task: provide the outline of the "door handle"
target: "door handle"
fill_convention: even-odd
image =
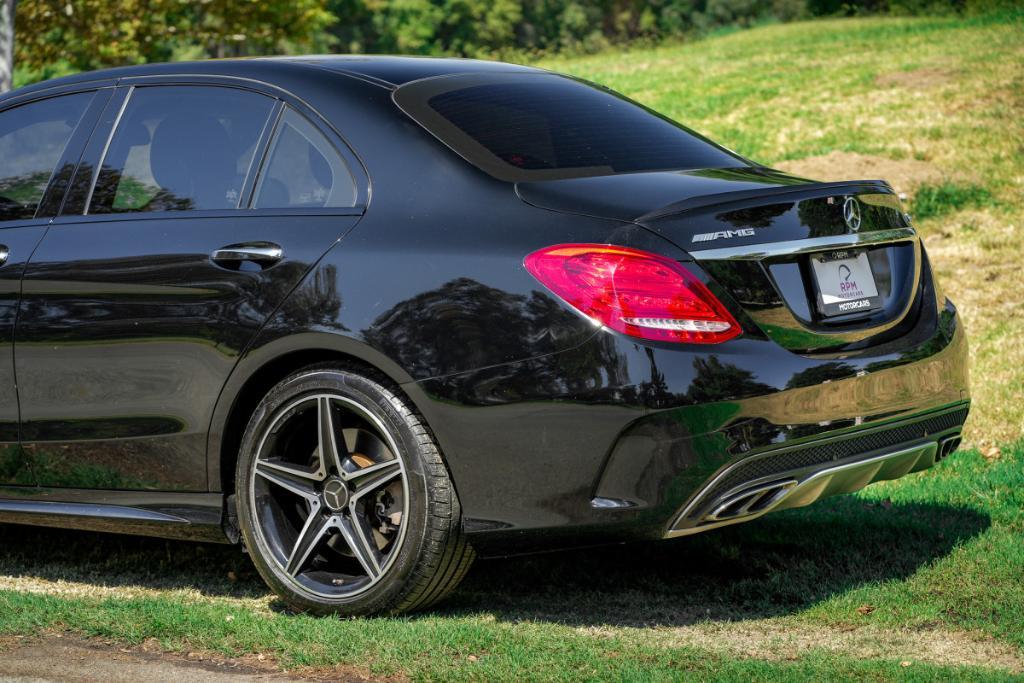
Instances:
[[[283,258],[283,250],[279,245],[266,242],[258,243],[231,245],[218,249],[212,253],[211,260],[219,264],[227,266],[233,266],[245,261],[255,262],[265,268],[277,263]]]
[[[10,255],[9,248],[5,245],[0,245],[0,266],[5,265]]]

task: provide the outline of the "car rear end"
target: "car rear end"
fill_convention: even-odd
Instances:
[[[955,308],[938,287],[921,240],[891,187],[878,179],[827,184],[793,177],[749,162],[619,96],[555,75],[456,76],[423,81],[397,89],[395,103],[436,137],[494,179],[513,183],[519,199],[541,211],[565,214],[565,229],[550,244],[523,254],[522,265],[544,291],[600,329],[584,344],[532,364],[564,382],[547,385],[580,387],[573,374],[594,358],[602,358],[594,389],[569,389],[548,398],[574,404],[627,406],[640,412],[619,428],[592,473],[574,474],[573,481],[592,480],[586,497],[590,512],[577,511],[575,490],[558,503],[542,502],[572,524],[606,530],[618,523],[635,535],[676,537],[730,524],[929,468],[956,448],[969,408],[966,337]],[[603,219],[616,226],[601,243],[574,239],[573,216]]]
[[[677,248],[660,254],[628,249],[603,271],[609,279],[602,283],[592,263],[580,261],[610,247],[599,245],[559,245],[544,252],[571,254],[539,271],[527,256],[526,267],[562,299],[613,332],[615,350],[632,370],[646,414],[623,431],[612,446],[594,490],[592,504],[603,509],[651,509],[662,524],[658,533],[677,537],[753,518],[929,468],[956,449],[969,407],[966,337],[955,308],[937,287],[923,244],[890,187],[879,181],[780,184],[755,190],[729,190],[726,179],[721,192],[693,197],[640,215],[636,221]],[[522,190],[524,198],[556,205],[555,192],[549,185],[543,197],[535,187]],[[712,171],[732,181],[751,180],[751,171]],[[680,272],[681,278],[663,282],[648,273],[662,264],[662,273]],[[580,292],[566,286],[557,275],[576,280]]]
[[[689,497],[669,526],[668,535],[682,535],[753,518],[774,510],[805,505],[826,496],[854,491],[871,483],[926,469],[956,449],[969,407],[966,338],[953,304],[939,291],[923,245],[894,192],[884,182],[811,183],[701,198],[652,212],[640,222],[686,249],[693,260],[686,265],[714,283],[748,334],[764,337],[764,344],[749,352],[757,363],[780,374],[775,389],[741,401],[727,428],[715,432],[731,455]]]

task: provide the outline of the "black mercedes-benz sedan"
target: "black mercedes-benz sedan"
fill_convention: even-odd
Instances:
[[[475,558],[573,545],[675,537],[710,530],[928,468],[956,448],[969,405],[966,338],[955,308],[938,287],[919,236],[891,186],[880,180],[819,183],[765,168],[601,86],[534,68],[467,60],[317,56],[127,67],[44,82],[0,97],[0,521],[244,544],[265,581],[294,609],[347,614],[392,613],[429,606],[453,590]]]

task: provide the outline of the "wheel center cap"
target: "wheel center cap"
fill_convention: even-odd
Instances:
[[[325,506],[333,512],[338,512],[342,510],[347,506],[349,499],[349,493],[348,488],[342,480],[337,478],[331,478],[326,481],[321,496]]]

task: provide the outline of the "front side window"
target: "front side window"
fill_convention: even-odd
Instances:
[[[244,183],[260,136],[274,105],[272,98],[243,90],[210,86],[144,86],[133,89],[104,157],[88,209],[91,214],[167,211],[229,209],[238,208]]]
[[[30,219],[34,217],[56,166],[80,119],[94,96],[92,92],[55,97],[30,103],[0,113],[0,221]]]
[[[352,175],[344,161],[325,136],[304,117],[288,107],[284,113],[274,137],[264,169],[258,181],[253,204],[254,208],[297,208],[352,207],[356,201],[356,186]]]

